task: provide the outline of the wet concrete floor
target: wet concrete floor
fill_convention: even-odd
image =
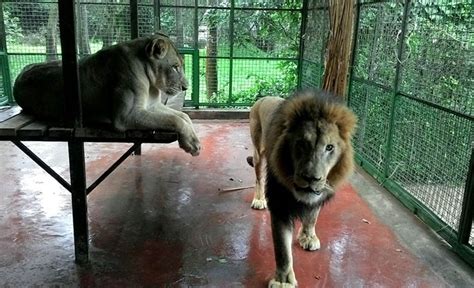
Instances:
[[[89,196],[90,265],[81,268],[74,263],[73,237],[70,194],[10,142],[2,142],[0,146],[0,287],[58,286],[63,287],[265,287],[275,269],[268,211],[255,211],[250,208],[253,192],[251,188],[228,192],[227,189],[252,186],[254,182],[253,170],[247,164],[245,159],[251,152],[248,124],[244,121],[200,121],[195,125],[204,147],[200,157],[192,157],[179,149],[177,144],[144,144],[141,156],[131,156]],[[336,193],[336,197],[321,212],[316,230],[321,240],[321,250],[314,252],[303,251],[295,242],[293,246],[296,276],[300,287],[473,287],[472,270],[448,251],[449,258],[440,258],[446,263],[430,263],[412,247],[408,236],[397,234],[399,230],[392,228],[385,214],[374,211],[374,204],[360,195],[355,188],[364,189],[367,179],[358,173],[352,177],[357,186],[347,183]],[[130,144],[88,143],[86,147],[88,183],[92,183]],[[28,146],[36,152],[60,174],[68,180],[67,148],[65,143],[28,142]],[[435,238],[420,222],[396,203],[389,207],[409,218],[405,223],[431,239]],[[435,253],[439,247],[425,247],[423,254]],[[380,201],[394,201],[388,197]]]

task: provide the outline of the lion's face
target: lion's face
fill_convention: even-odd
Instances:
[[[340,135],[337,125],[333,123],[329,123],[324,120],[316,121],[307,121],[302,123],[288,134],[288,139],[291,153],[292,171],[292,175],[289,175],[290,189],[297,200],[310,204],[313,204],[327,197],[328,193],[332,193],[332,189],[328,184],[328,175],[337,163],[345,147]]]
[[[155,38],[150,40],[146,47],[147,56],[148,56],[151,63],[154,75],[161,75],[155,78],[153,82],[155,87],[156,88],[163,91],[169,95],[175,95],[188,89],[188,82],[184,73],[184,62],[182,57],[176,48],[168,37],[159,35]]]

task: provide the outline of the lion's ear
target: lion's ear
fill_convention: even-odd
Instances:
[[[350,139],[353,135],[355,131],[355,129],[357,125],[357,118],[355,114],[349,109],[345,107],[343,107],[338,115],[336,122],[336,124],[339,128],[342,137],[346,140]]]
[[[157,39],[153,39],[148,42],[145,48],[147,56],[150,57],[154,57],[160,59],[164,58],[166,55],[168,51],[168,44],[164,39],[156,38]]]

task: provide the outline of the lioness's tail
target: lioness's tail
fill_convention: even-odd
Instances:
[[[253,156],[248,156],[246,159],[248,164],[252,167],[254,167],[254,165]]]

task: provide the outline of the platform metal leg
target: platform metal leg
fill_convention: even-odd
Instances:
[[[141,149],[142,143],[134,143],[139,145],[138,146],[136,150],[134,151],[134,155],[141,155],[142,150]]]
[[[86,185],[85,160],[84,153],[84,142],[73,140],[68,142],[69,158],[71,185],[73,221],[75,252],[75,259],[77,264],[85,264],[89,262],[88,231],[87,202]]]

